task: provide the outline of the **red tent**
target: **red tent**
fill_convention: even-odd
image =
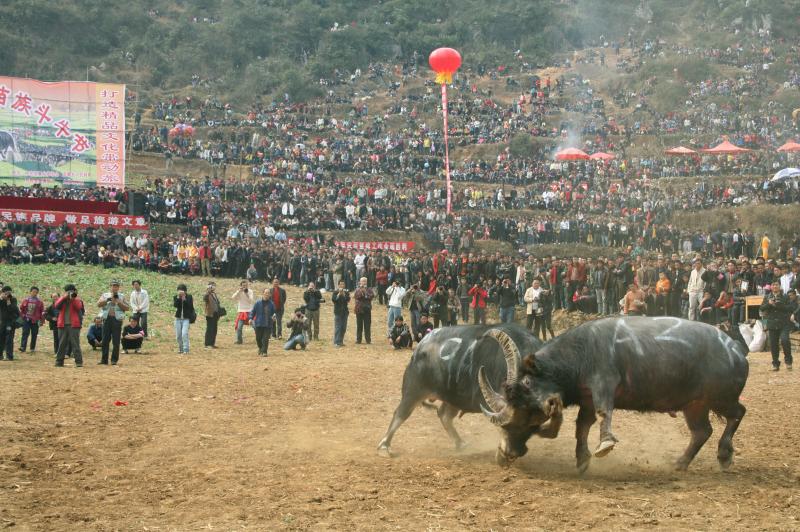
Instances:
[[[800,145],[793,140],[791,140],[786,143],[777,149],[778,152],[795,152],[800,151]]]
[[[725,155],[726,154],[738,154],[745,153],[751,151],[751,150],[744,148],[738,147],[726,140],[721,143],[713,148],[700,150],[703,152],[709,154]]]
[[[696,154],[696,151],[682,146],[677,146],[679,147],[672,148],[665,151],[665,154],[670,155],[676,155],[680,156]]]
[[[595,160],[601,160],[606,161],[611,160],[615,158],[615,155],[613,154],[608,153],[604,152],[598,152],[591,155],[590,154],[590,159]]]
[[[587,160],[591,157],[583,151],[579,149],[575,148],[568,148],[555,153],[555,159],[559,161],[582,160]]]

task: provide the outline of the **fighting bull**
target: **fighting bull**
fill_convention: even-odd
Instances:
[[[526,440],[539,429],[543,418],[550,419],[554,427],[560,424],[563,407],[577,405],[579,409],[576,424],[576,458],[579,471],[585,471],[592,456],[601,457],[607,455],[618,441],[611,431],[613,409],[671,413],[682,411],[691,434],[690,443],[675,465],[677,469],[684,471],[711,435],[710,411],[726,419],[726,425],[718,446],[717,460],[723,469],[731,465],[734,453],[732,439],[746,410],[739,400],[749,369],[745,348],[715,327],[697,322],[668,317],[657,318],[621,317],[588,322],[568,331],[524,358],[520,373],[510,375],[499,394],[492,378],[483,369],[479,369],[479,385],[491,410],[485,413],[501,428],[502,436],[496,456],[499,464],[506,465],[527,452]],[[587,439],[590,427],[600,417],[600,442],[593,454],[589,451]]]
[[[389,427],[378,447],[380,454],[391,455],[390,447],[393,436],[398,429],[419,405],[427,403],[430,398],[442,401],[437,410],[440,421],[457,448],[463,447],[464,443],[453,425],[454,418],[461,412],[477,413],[485,410],[481,392],[477,385],[478,368],[483,367],[485,380],[499,387],[503,381],[511,382],[518,373],[521,362],[519,347],[530,353],[535,351],[543,344],[524,328],[511,324],[493,326],[469,325],[435,329],[418,344],[405,371],[402,386],[402,399],[395,411]]]
[[[6,161],[11,159],[18,150],[16,142],[13,135],[7,131],[0,131],[0,160]]]

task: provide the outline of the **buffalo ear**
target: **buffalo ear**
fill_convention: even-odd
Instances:
[[[563,410],[563,402],[559,394],[552,394],[545,400],[545,414],[549,417],[561,417]]]
[[[534,374],[536,370],[535,354],[532,353],[525,356],[522,362],[522,364],[525,370],[526,371],[532,374]]]

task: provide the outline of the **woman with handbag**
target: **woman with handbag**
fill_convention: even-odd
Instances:
[[[188,294],[186,285],[181,283],[177,287],[177,294],[174,298],[175,316],[175,330],[178,347],[178,354],[189,354],[189,332],[190,324],[195,322],[197,316],[193,304],[193,300],[192,296]]]
[[[204,304],[204,312],[206,320],[206,326],[204,344],[204,349],[217,349],[215,344],[217,335],[219,319],[227,314],[226,309],[222,307],[218,296],[216,293],[216,283],[210,282],[207,287],[207,291],[203,298]]]

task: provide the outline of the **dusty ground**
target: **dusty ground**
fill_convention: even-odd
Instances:
[[[388,351],[381,342],[385,313],[376,310],[373,345],[354,346],[354,321],[350,324],[344,350],[331,349],[332,316],[329,302],[323,310],[323,340],[304,352],[286,353],[273,343],[267,360],[257,357],[251,330],[243,347],[234,347],[230,325],[222,330],[218,352],[201,350],[203,324],[192,326],[192,355],[177,357],[165,314],[154,317],[160,338],[147,344],[147,354],[122,356],[120,367],[96,366],[97,353],[90,353],[84,369],[54,368],[49,350],[21,356],[19,362],[0,362],[0,527],[23,530],[445,529],[748,529],[787,530],[800,528],[800,429],[797,425],[799,372],[770,374],[767,355],[751,355],[751,376],[742,400],[750,409],[736,437],[737,456],[731,472],[719,473],[714,455],[721,425],[714,419],[715,434],[686,473],[674,473],[669,465],[689,441],[682,420],[662,415],[617,414],[615,431],[621,442],[609,457],[595,461],[583,479],[573,470],[572,410],[560,438],[552,441],[532,440],[530,454],[505,471],[491,463],[497,438],[494,428],[478,415],[467,415],[456,424],[471,445],[466,452],[455,452],[433,413],[418,410],[394,439],[395,460],[377,457],[375,449],[399,400],[401,377],[410,353]],[[299,301],[299,292],[290,290],[290,300]]]

